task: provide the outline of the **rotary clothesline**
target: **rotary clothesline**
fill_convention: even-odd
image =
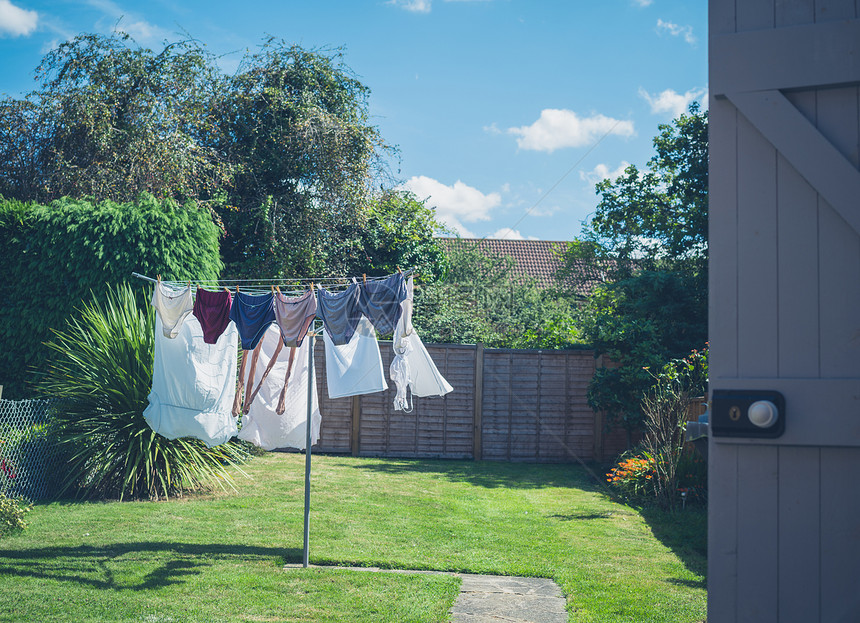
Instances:
[[[245,279],[218,280],[214,279],[182,280],[160,280],[166,286],[177,289],[189,286],[205,289],[218,290],[225,288],[234,293],[238,291],[254,294],[263,293],[279,288],[284,293],[295,294],[305,292],[312,285],[316,288],[321,287],[327,290],[336,290],[348,287],[353,283],[381,282],[388,279],[390,275],[375,277],[364,275],[351,277],[329,276],[305,278]],[[156,284],[159,280],[133,271],[131,276]],[[405,279],[415,274],[416,267],[402,270],[397,270]]]
[[[237,390],[233,399],[233,417],[240,411],[246,416],[284,344],[293,348],[276,414],[283,414],[284,394],[293,364],[293,354],[306,335],[308,339],[307,390],[305,433],[305,496],[303,565],[307,568],[309,560],[310,477],[313,415],[321,416],[315,406],[314,342],[318,334],[324,337],[329,398],[334,398],[381,391],[387,388],[375,332],[393,333],[395,356],[389,369],[397,388],[394,408],[411,412],[406,388],[415,396],[443,396],[453,389],[439,372],[411,324],[413,291],[412,278],[414,268],[397,273],[383,277],[336,277],[259,280],[160,280],[136,273],[132,276],[155,284],[153,298],[162,330],[155,335],[164,355],[181,330],[187,341],[190,330],[184,320],[191,312],[192,284],[197,295],[193,311],[203,330],[203,342],[224,348],[219,338],[233,321],[236,326],[229,329],[235,349],[237,327],[244,352]],[[257,359],[266,333],[273,333],[268,344],[274,351],[256,389],[249,395],[254,383]],[[240,437],[266,447],[260,424],[251,410],[252,420],[244,419]],[[147,411],[154,408],[155,431],[171,438],[188,435],[183,431],[174,431],[174,437],[162,431],[155,379]],[[253,355],[244,405],[239,407],[246,362],[251,351]],[[220,309],[204,308],[213,301],[218,298],[220,307],[226,299],[227,316]],[[181,383],[182,370],[166,383]],[[231,309],[231,285],[235,290],[236,305]],[[277,308],[279,304],[296,306],[290,312]],[[169,401],[162,407],[169,411],[173,406]],[[271,340],[277,338],[277,347],[272,347]],[[274,323],[280,330],[269,331]],[[302,295],[291,299],[287,294]],[[268,450],[284,445],[271,445]]]

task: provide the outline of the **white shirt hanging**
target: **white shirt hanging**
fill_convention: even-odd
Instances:
[[[149,404],[142,415],[155,432],[169,439],[192,436],[212,447],[226,442],[239,431],[231,412],[235,389],[238,334],[235,325],[230,324],[214,344],[207,344],[203,339],[202,327],[194,316],[188,317],[177,329],[175,339],[166,337],[160,317],[156,316],[155,349],[152,389],[148,397]]]
[[[355,331],[348,343],[339,346],[335,345],[326,331],[324,338],[328,393],[330,398],[335,398],[379,392],[387,389],[384,370],[374,327],[366,317],[361,316]]]

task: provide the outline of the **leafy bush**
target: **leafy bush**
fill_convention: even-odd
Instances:
[[[607,481],[622,497],[633,499],[653,495],[655,468],[653,459],[644,452],[637,453],[625,453],[607,475]]]
[[[706,391],[708,368],[708,348],[701,351],[695,350],[686,358],[668,361],[657,375],[646,369],[653,381],[653,386],[646,393],[642,401],[642,410],[645,415],[645,435],[637,453],[623,456],[616,466],[607,475],[607,480],[618,492],[627,497],[653,497],[663,509],[674,509],[681,498],[679,494],[684,493],[686,499],[706,500],[707,491],[707,464],[698,453],[688,450],[685,445],[685,435],[688,413],[694,399]]]
[[[25,515],[32,509],[32,504],[28,503],[24,498],[18,497],[8,497],[4,494],[0,492],[0,536],[10,533],[23,530],[28,526],[24,519]]]
[[[80,497],[119,498],[155,498],[181,494],[183,490],[197,488],[212,483],[232,485],[232,478],[226,467],[236,467],[249,456],[242,445],[232,442],[209,449],[202,442],[192,439],[169,440],[153,432],[143,417],[152,380],[155,320],[154,310],[149,305],[139,306],[131,287],[124,285],[108,292],[104,303],[88,302],[70,322],[68,330],[57,332],[48,346],[56,356],[40,386],[42,390],[61,401],[57,413],[59,443],[68,456],[60,492],[72,491]]]
[[[572,303],[564,296],[550,290],[543,290],[532,282],[520,283],[513,274],[514,260],[479,251],[454,249],[447,253],[448,271],[444,277],[434,282],[422,284],[416,295],[415,315],[413,321],[424,342],[481,343],[494,348],[535,348],[558,349],[578,346],[578,333],[574,324]]]
[[[599,369],[589,385],[588,400],[593,409],[607,412],[610,423],[621,423],[628,432],[641,430],[644,414],[641,407],[643,398],[654,383],[653,370],[660,370],[667,361],[678,360],[707,339],[707,290],[702,274],[685,271],[642,271],[635,275],[614,283],[598,287],[580,314],[579,320],[583,338],[594,346],[596,353],[604,354],[619,367]]]
[[[182,205],[170,200],[160,200],[143,193],[135,202],[119,203],[108,201],[97,203],[63,198],[47,206],[0,200],[0,247],[3,251],[0,261],[0,317],[0,381],[7,399],[32,395],[33,369],[44,370],[49,352],[43,344],[51,335],[51,329],[62,330],[75,309],[84,301],[101,299],[106,286],[130,281],[132,271],[175,279],[216,279],[222,267],[218,247],[219,231],[209,211],[190,201]]]

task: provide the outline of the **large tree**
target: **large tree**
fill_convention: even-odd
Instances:
[[[226,276],[256,278],[342,272],[357,266],[365,257],[367,229],[374,217],[372,206],[380,196],[375,183],[386,181],[381,155],[388,149],[367,116],[368,90],[344,64],[341,52],[312,51],[269,37],[257,51],[246,53],[235,76],[226,76],[203,46],[192,40],[166,44],[159,52],[137,45],[126,35],[82,34],[47,53],[36,72],[39,88],[21,99],[9,98],[0,101],[0,196],[44,203],[66,196],[128,202],[144,190],[158,198],[191,199],[209,207],[223,234],[221,247]]]
[[[653,139],[655,153],[642,171],[635,164],[629,165],[621,176],[599,182],[594,188],[600,199],[591,220],[585,224],[580,239],[571,243],[568,253],[569,259],[600,257],[614,259],[619,266],[628,267],[633,263],[638,266],[703,270],[707,259],[708,195],[708,113],[692,103],[687,114],[681,115],[671,123],[658,125],[659,134]]]
[[[595,186],[600,198],[594,217],[585,227],[583,238],[570,244],[566,254],[567,272],[584,259],[608,261],[616,268],[613,282],[598,287],[580,311],[579,323],[583,339],[591,343],[598,354],[606,354],[616,367],[599,369],[589,388],[589,402],[632,431],[638,428],[642,420],[641,399],[653,382],[652,371],[659,369],[669,360],[684,357],[692,350],[702,348],[707,338],[707,203],[708,127],[707,112],[692,104],[688,113],[660,127],[654,142],[655,153],[644,172],[632,164],[619,179],[602,181]]]
[[[158,53],[134,45],[127,35],[83,34],[63,43],[46,55],[35,73],[40,88],[21,99],[7,98],[0,102],[0,195],[26,201],[49,202],[64,196],[89,197],[99,200],[129,201],[145,191],[159,198],[206,199],[230,181],[229,164],[207,143],[212,129],[212,105],[218,94],[217,70],[211,58],[199,45],[189,41],[168,44]]]
[[[367,207],[375,174],[380,172],[378,154],[385,147],[377,130],[368,123],[367,100],[369,91],[344,64],[340,51],[330,55],[309,51],[270,37],[256,54],[245,57],[237,74],[224,80],[224,93],[214,113],[218,118],[215,142],[218,151],[236,169],[227,205],[219,211],[228,234],[222,246],[228,273],[235,276],[291,274],[309,275],[326,271],[343,272],[361,249],[361,233],[367,224]]]

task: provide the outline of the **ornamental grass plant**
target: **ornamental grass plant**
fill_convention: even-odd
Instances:
[[[66,462],[59,492],[85,498],[118,499],[155,499],[181,495],[183,491],[218,485],[232,487],[232,474],[250,456],[242,443],[234,441],[209,449],[202,441],[186,438],[170,440],[156,434],[143,418],[152,381],[154,350],[155,313],[151,306],[139,303],[131,286],[124,284],[108,292],[103,302],[85,303],[64,331],[55,331],[53,339],[47,344],[53,355],[46,374],[39,383],[43,394],[57,400],[56,415],[58,441]]]

